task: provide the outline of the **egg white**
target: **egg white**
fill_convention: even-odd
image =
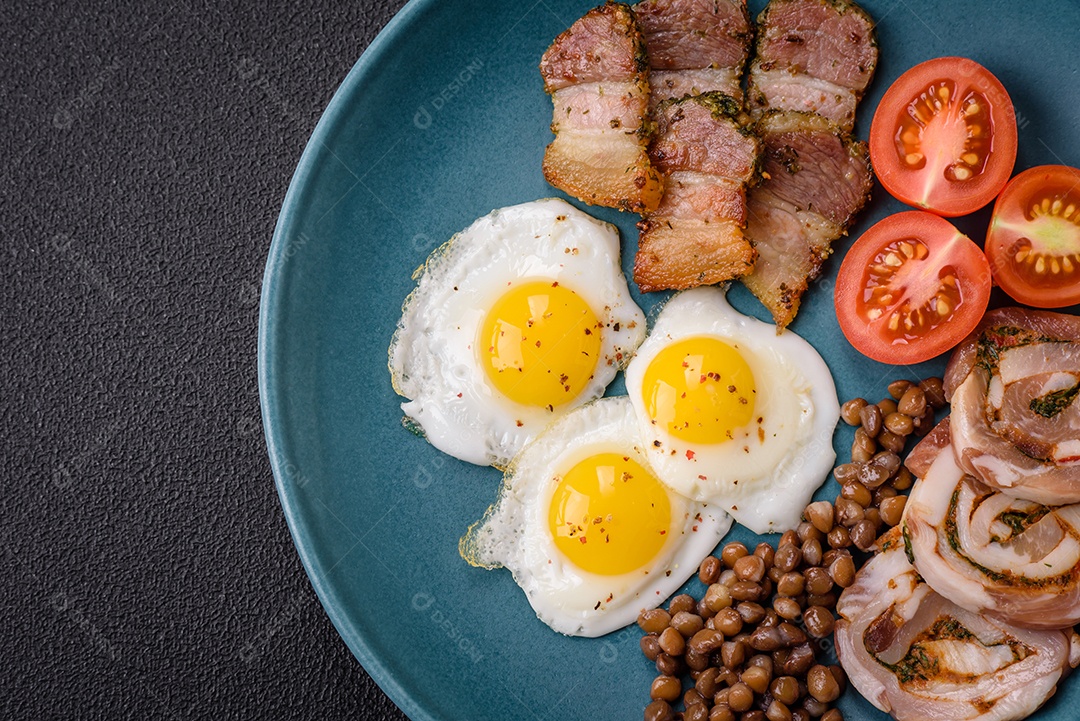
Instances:
[[[658,606],[696,572],[702,559],[713,549],[731,526],[731,518],[718,508],[694,502],[671,493],[672,523],[669,539],[648,567],[620,575],[605,576],[584,571],[565,558],[556,546],[548,525],[549,508],[559,476],[590,455],[611,452],[629,455],[646,468],[650,468],[629,400],[625,397],[599,399],[559,419],[520,453],[506,474],[497,502],[489,508],[483,519],[472,526],[460,541],[460,553],[469,563],[487,568],[508,567],[539,619],[560,633],[594,638],[635,622],[640,611]]]
[[[493,211],[437,249],[415,276],[419,284],[406,301],[389,352],[389,365],[395,390],[410,400],[401,407],[437,449],[471,463],[505,467],[521,448],[558,416],[600,396],[645,336],[645,316],[633,301],[620,265],[619,231],[558,199],[545,199]],[[578,293],[603,325],[601,355],[592,378],[576,399],[552,410],[518,404],[493,388],[473,349],[487,311],[514,283],[549,279]]]
[[[840,413],[834,382],[825,362],[810,344],[789,330],[777,335],[775,326],[741,314],[730,306],[722,289],[700,288],[678,293],[662,308],[649,334],[626,370],[626,386],[637,417],[649,459],[660,480],[677,492],[695,500],[719,505],[740,523],[758,533],[780,532],[797,527],[804,508],[831,471],[836,458],[832,438]],[[677,438],[649,418],[643,393],[643,379],[650,362],[669,344],[692,337],[714,337],[739,350],[754,374],[756,390],[754,419],[734,433],[734,439],[714,444],[691,443]]]

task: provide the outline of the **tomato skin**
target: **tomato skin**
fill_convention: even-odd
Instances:
[[[901,201],[945,217],[953,217],[971,213],[992,201],[1008,181],[1015,163],[1017,148],[1017,130],[1013,104],[1005,88],[991,72],[976,62],[965,58],[946,57],[927,61],[913,67],[899,77],[885,93],[873,117],[869,143],[871,159],[879,180],[889,193]],[[964,165],[960,159],[970,157],[977,159],[973,165]],[[918,139],[910,143],[904,141],[910,131]],[[949,95],[927,94],[931,88]],[[941,106],[936,111],[930,101]]]
[[[951,350],[974,329],[986,311],[992,286],[990,267],[981,249],[945,219],[925,211],[906,211],[889,216],[868,229],[847,252],[839,270],[835,294],[836,315],[845,337],[861,353],[874,360],[894,365],[919,363]]]
[[[1009,182],[996,201],[986,239],[986,254],[997,284],[1015,301],[1038,308],[1059,308],[1080,303],[1080,211],[1073,208],[1080,208],[1080,169],[1059,165],[1036,166],[1019,174]]]

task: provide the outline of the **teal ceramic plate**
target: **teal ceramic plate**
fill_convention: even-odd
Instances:
[[[320,121],[298,166],[280,216],[267,264],[260,320],[259,369],[264,419],[275,478],[290,529],[315,589],[342,637],[366,669],[412,719],[640,719],[654,669],[640,656],[636,627],[597,640],[559,637],[537,620],[509,573],[471,569],[457,555],[457,539],[492,503],[501,474],[444,456],[405,429],[387,370],[387,348],[413,273],[434,247],[494,208],[554,195],[539,171],[552,111],[536,67],[549,42],[591,6],[589,0],[540,0],[525,3],[412,1],[384,30],[351,71]],[[1018,168],[1047,163],[1080,164],[1080,55],[1074,50],[1080,5],[974,1],[866,0],[865,7],[877,20],[882,57],[877,76],[861,108],[856,132],[865,138],[873,108],[892,80],[918,61],[942,55],[967,55],[987,65],[1004,83],[1016,104],[1020,138]],[[836,260],[808,295],[793,328],[816,346],[831,367],[841,398],[883,395],[887,381],[941,372],[943,360],[912,368],[895,368],[867,361],[850,348],[838,330],[831,299]],[[1066,719],[1080,701],[1080,682],[1070,679],[1038,719]],[[635,218],[606,209],[589,211],[622,228],[625,269],[631,265],[636,243]],[[899,206],[879,188],[851,237]],[[840,705],[849,719],[883,717],[853,692]],[[764,318],[764,310],[738,285],[729,295],[738,310]],[[957,221],[974,238],[982,237],[989,211]],[[850,447],[851,431],[843,427],[834,441],[841,457]],[[663,298],[635,296],[646,311]],[[753,536],[736,526],[732,536],[748,542]],[[837,488],[831,480],[820,496],[834,498]],[[695,578],[687,588],[702,592]],[[755,15],[764,2],[752,0]]]

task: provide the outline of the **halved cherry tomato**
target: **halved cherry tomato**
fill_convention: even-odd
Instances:
[[[858,351],[875,360],[892,364],[911,364],[930,359],[953,348],[974,329],[986,310],[992,285],[990,267],[981,249],[946,220],[925,211],[908,211],[889,216],[866,231],[848,251],[840,268],[835,295],[836,312],[843,334]]]
[[[1019,174],[1007,185],[995,204],[986,242],[986,252],[996,282],[1010,296],[1019,302],[1041,308],[1057,308],[1080,303],[1080,170],[1065,166],[1037,166]]]
[[[901,75],[885,93],[873,117],[869,145],[872,164],[882,185],[897,199],[946,217],[964,215],[983,207],[1001,191],[1012,172],[1017,151],[1017,130],[1013,105],[1004,87],[986,68],[967,58],[947,57],[923,62]]]

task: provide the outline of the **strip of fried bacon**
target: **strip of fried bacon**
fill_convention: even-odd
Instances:
[[[716,91],[725,93],[739,101],[742,97],[741,78],[749,53],[753,31],[745,0],[644,0],[633,7],[646,40],[651,71],[650,80],[653,107],[663,100]]]
[[[837,605],[838,618],[835,633],[837,655],[852,684],[870,703],[901,721],[926,721],[932,719],[964,719],[970,721],[1008,721],[1025,718],[1039,708],[1053,693],[1075,658],[1077,639],[1072,630],[1037,631],[1017,627],[968,611],[931,589],[908,562],[898,527],[879,539],[883,550],[859,571],[854,584],[843,591]]]
[[[848,132],[854,125],[856,106],[874,74],[878,57],[873,21],[859,6],[848,0],[772,0],[759,16],[754,60],[751,66],[746,104],[753,114],[762,114],[771,109],[815,112],[831,120]]]
[[[552,126],[556,138],[546,149],[543,165],[544,176],[550,184],[587,203],[637,212],[653,210],[658,206],[663,191],[661,177],[651,165],[647,152],[650,125],[647,121],[649,102],[648,65],[644,39],[632,12],[626,4],[609,3],[592,10],[555,39],[542,58],[540,68],[546,91],[552,95],[554,106]]]
[[[740,105],[733,99],[718,92],[663,102],[657,109],[658,134],[650,149],[653,164],[665,175],[665,192],[660,206],[639,223],[640,236],[633,277],[642,290],[683,289],[722,282],[744,275],[751,270],[757,253],[743,235],[746,221],[746,186],[756,175],[760,152],[759,140],[743,125]]]
[[[844,234],[853,217],[869,199],[872,177],[866,144],[855,141],[835,124],[819,115],[801,112],[774,112],[766,115],[756,126],[764,145],[763,182],[749,192],[746,236],[758,251],[758,259],[751,273],[742,278],[742,282],[755,294],[772,314],[779,332],[793,320],[799,309],[802,295],[821,271],[822,264],[832,251],[832,242]]]

